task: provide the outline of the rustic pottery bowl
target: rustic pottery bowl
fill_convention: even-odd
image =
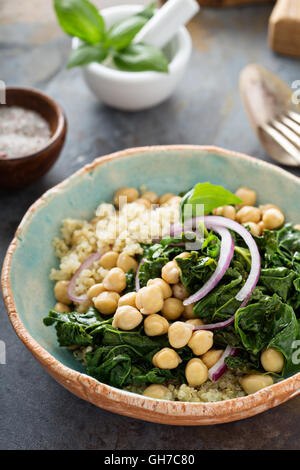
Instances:
[[[50,97],[38,90],[34,89],[18,87],[6,87],[6,106],[17,106],[38,112],[49,124],[51,132],[51,137],[47,145],[38,151],[23,157],[4,159],[0,159],[0,188],[20,188],[30,184],[40,178],[50,169],[57,159],[60,153],[64,143],[66,135],[67,127],[66,119],[60,106]]]
[[[128,185],[138,187],[145,184],[159,194],[186,190],[198,181],[208,181],[226,186],[231,191],[243,184],[257,190],[259,203],[272,201],[283,209],[288,220],[299,221],[300,180],[279,168],[247,156],[212,147],[188,146],[162,146],[130,149],[98,159],[43,195],[29,210],[22,221],[8,250],[4,263],[2,275],[3,293],[10,320],[19,337],[49,374],[72,393],[100,407],[121,414],[150,421],[178,425],[205,425],[232,421],[249,417],[278,405],[297,395],[300,391],[300,373],[249,396],[215,403],[188,403],[157,400],[126,392],[101,383],[86,375],[80,363],[74,359],[70,351],[58,347],[54,328],[46,328],[41,321],[55,302],[52,283],[48,279],[50,268],[57,264],[51,242],[54,236],[58,235],[61,222],[65,217],[92,218],[94,208],[102,201],[109,201],[119,187]]]

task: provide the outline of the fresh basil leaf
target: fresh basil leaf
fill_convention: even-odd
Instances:
[[[154,14],[157,2],[155,1],[151,3],[147,6],[147,7],[137,14],[140,16],[142,16],[148,19],[149,20]]]
[[[133,39],[136,35],[148,21],[147,19],[141,16],[135,15],[119,22],[115,24],[111,27],[107,33],[107,38],[106,45],[113,46],[116,50],[120,50],[126,48],[131,43]]]
[[[168,63],[167,59],[164,54],[161,50],[151,45],[140,43],[138,44],[132,44],[123,50],[118,52],[114,56],[114,61],[117,67],[122,70],[131,72],[154,71],[165,73],[168,73]]]
[[[242,203],[241,199],[224,188],[222,186],[214,185],[208,182],[204,183],[200,183],[196,184],[194,188],[187,193],[183,198],[181,202],[181,220],[183,221],[185,217],[185,211],[187,210],[186,205],[191,205],[188,208],[188,217],[194,217],[199,215],[199,206],[204,205],[204,210],[203,215],[206,215],[212,212],[213,209],[221,206]]]
[[[96,62],[100,63],[107,57],[108,53],[107,49],[100,43],[96,45],[86,44],[81,45],[76,49],[71,52],[67,66],[68,69],[78,66],[82,66],[92,62]]]
[[[87,0],[54,0],[54,6],[58,21],[62,29],[68,34],[72,36],[77,37],[88,43],[93,44],[99,43],[103,39],[104,33],[104,21],[102,17],[95,6]]]
[[[155,3],[153,3],[147,7],[147,8],[136,14],[127,18],[116,23],[108,30],[106,44],[109,46],[113,46],[116,50],[120,50],[126,48],[131,43],[133,39],[136,35],[143,27],[154,14],[155,8]]]

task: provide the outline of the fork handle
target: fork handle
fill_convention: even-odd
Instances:
[[[270,47],[277,53],[300,57],[300,0],[277,0],[276,6],[274,8],[269,21],[269,39]]]

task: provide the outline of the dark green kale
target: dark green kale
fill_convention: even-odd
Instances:
[[[90,308],[84,315],[76,312],[70,313],[60,313],[52,309],[49,312],[48,317],[44,318],[43,323],[47,326],[55,325],[59,345],[66,347],[76,345],[82,345],[84,346],[92,344],[95,336],[100,332],[104,325],[111,323],[111,319],[109,320],[102,318],[98,311],[94,308]]]
[[[299,337],[299,325],[295,314],[292,307],[282,302],[276,293],[272,297],[266,296],[256,303],[251,304],[238,310],[235,320],[235,328],[240,337],[244,348],[248,351],[256,355],[266,348],[274,348],[281,352],[286,359],[284,371],[284,374],[289,373],[289,370],[294,368],[293,361],[293,355],[295,346],[295,342]]]
[[[136,290],[135,285],[135,275],[133,269],[130,269],[126,274],[126,287],[122,294],[123,295],[124,295],[129,292],[132,292]]]

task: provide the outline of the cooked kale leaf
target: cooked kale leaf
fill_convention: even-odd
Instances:
[[[108,320],[101,317],[98,311],[94,308],[90,308],[84,315],[76,312],[70,313],[60,313],[52,309],[49,312],[48,317],[44,318],[43,323],[47,326],[55,325],[58,341],[60,346],[64,346],[66,347],[76,345],[81,345],[85,346],[93,343],[93,339],[99,332],[104,325],[111,323],[111,320]]]
[[[292,357],[294,350],[295,341],[299,338],[299,325],[292,307],[282,302],[276,293],[272,297],[266,296],[256,303],[251,304],[238,310],[235,320],[235,328],[241,339],[243,345],[246,350],[256,355],[266,348],[275,348],[283,354],[286,360],[284,373],[288,373],[290,368],[293,368],[293,364]]]

